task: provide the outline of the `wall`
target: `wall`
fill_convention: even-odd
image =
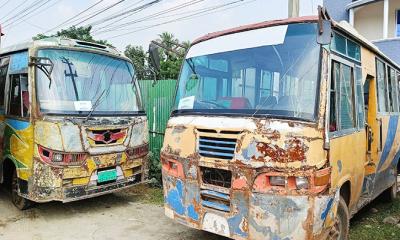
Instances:
[[[400,65],[400,38],[398,39],[391,39],[379,41],[374,43],[382,52],[398,64]]]
[[[391,38],[396,37],[396,10],[400,9],[400,0],[390,0],[389,3],[389,22],[388,37]]]
[[[375,40],[382,39],[383,35],[383,29],[382,31],[383,23],[383,1],[379,1],[381,2],[372,3],[359,8],[355,10],[355,16],[354,20],[355,24],[354,26],[358,31],[360,33],[365,37],[370,40]]]
[[[323,0],[323,5],[327,8],[328,12],[332,18],[336,21],[341,21],[343,20],[348,21],[348,11],[346,11],[346,6],[352,2],[352,0]]]

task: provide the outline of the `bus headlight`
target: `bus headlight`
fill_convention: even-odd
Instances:
[[[309,187],[309,182],[307,177],[299,176],[301,177],[296,177],[296,185],[297,189],[308,189]]]
[[[63,155],[60,153],[53,153],[52,156],[52,162],[56,162],[59,163],[63,161]]]
[[[285,187],[286,185],[286,177],[282,176],[271,176],[270,178],[270,182],[271,186],[280,186]]]

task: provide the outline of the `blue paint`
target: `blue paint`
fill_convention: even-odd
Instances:
[[[393,143],[395,139],[396,133],[397,132],[398,120],[399,116],[390,116],[388,130],[386,139],[384,147],[382,153],[381,158],[379,162],[377,170],[378,170],[381,168],[388,156],[392,147]]]
[[[21,72],[28,69],[28,52],[24,51],[26,52],[17,53],[12,55],[11,58],[10,65],[9,69],[10,73],[16,73]]]
[[[331,198],[328,203],[325,210],[322,212],[321,217],[322,220],[325,220],[332,206],[333,202],[333,200],[335,199]]]
[[[203,206],[215,209],[226,212],[229,212],[230,211],[230,207],[226,206],[226,205],[213,202],[207,201],[202,201],[202,204]]]
[[[184,215],[185,211],[185,209],[182,202],[183,200],[183,185],[181,181],[177,179],[176,188],[171,189],[167,194],[166,201],[176,213],[180,215]]]
[[[339,173],[341,173],[342,169],[342,164],[341,160],[338,160],[337,162]]]
[[[25,121],[21,121],[12,119],[6,119],[6,121],[7,125],[11,126],[14,129],[20,131],[27,129],[30,125],[30,123]]]
[[[235,192],[233,197],[232,204],[238,211],[234,216],[228,219],[229,227],[230,225],[231,234],[239,235],[240,236],[244,238],[248,238],[248,234],[247,232],[243,232],[241,228],[240,227],[243,219],[249,217],[248,206],[248,198],[244,196],[244,194],[240,192]]]
[[[192,219],[196,221],[200,220],[199,219],[199,216],[197,212],[196,212],[194,207],[192,203],[187,209],[187,215]]]

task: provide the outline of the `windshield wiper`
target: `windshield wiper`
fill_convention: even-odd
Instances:
[[[96,100],[93,105],[91,110],[87,116],[86,117],[85,121],[87,121],[91,116],[95,110],[100,104],[100,101],[106,90],[105,88],[100,95]]]

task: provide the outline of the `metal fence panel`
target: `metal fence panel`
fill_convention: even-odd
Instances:
[[[174,103],[174,98],[176,86],[176,80],[167,79],[169,80],[158,80],[154,85],[154,81],[150,80],[139,80],[143,101],[147,115],[149,123],[149,134],[150,138],[149,141],[150,149],[155,156],[159,156],[160,150],[162,146],[163,142],[165,129]]]

